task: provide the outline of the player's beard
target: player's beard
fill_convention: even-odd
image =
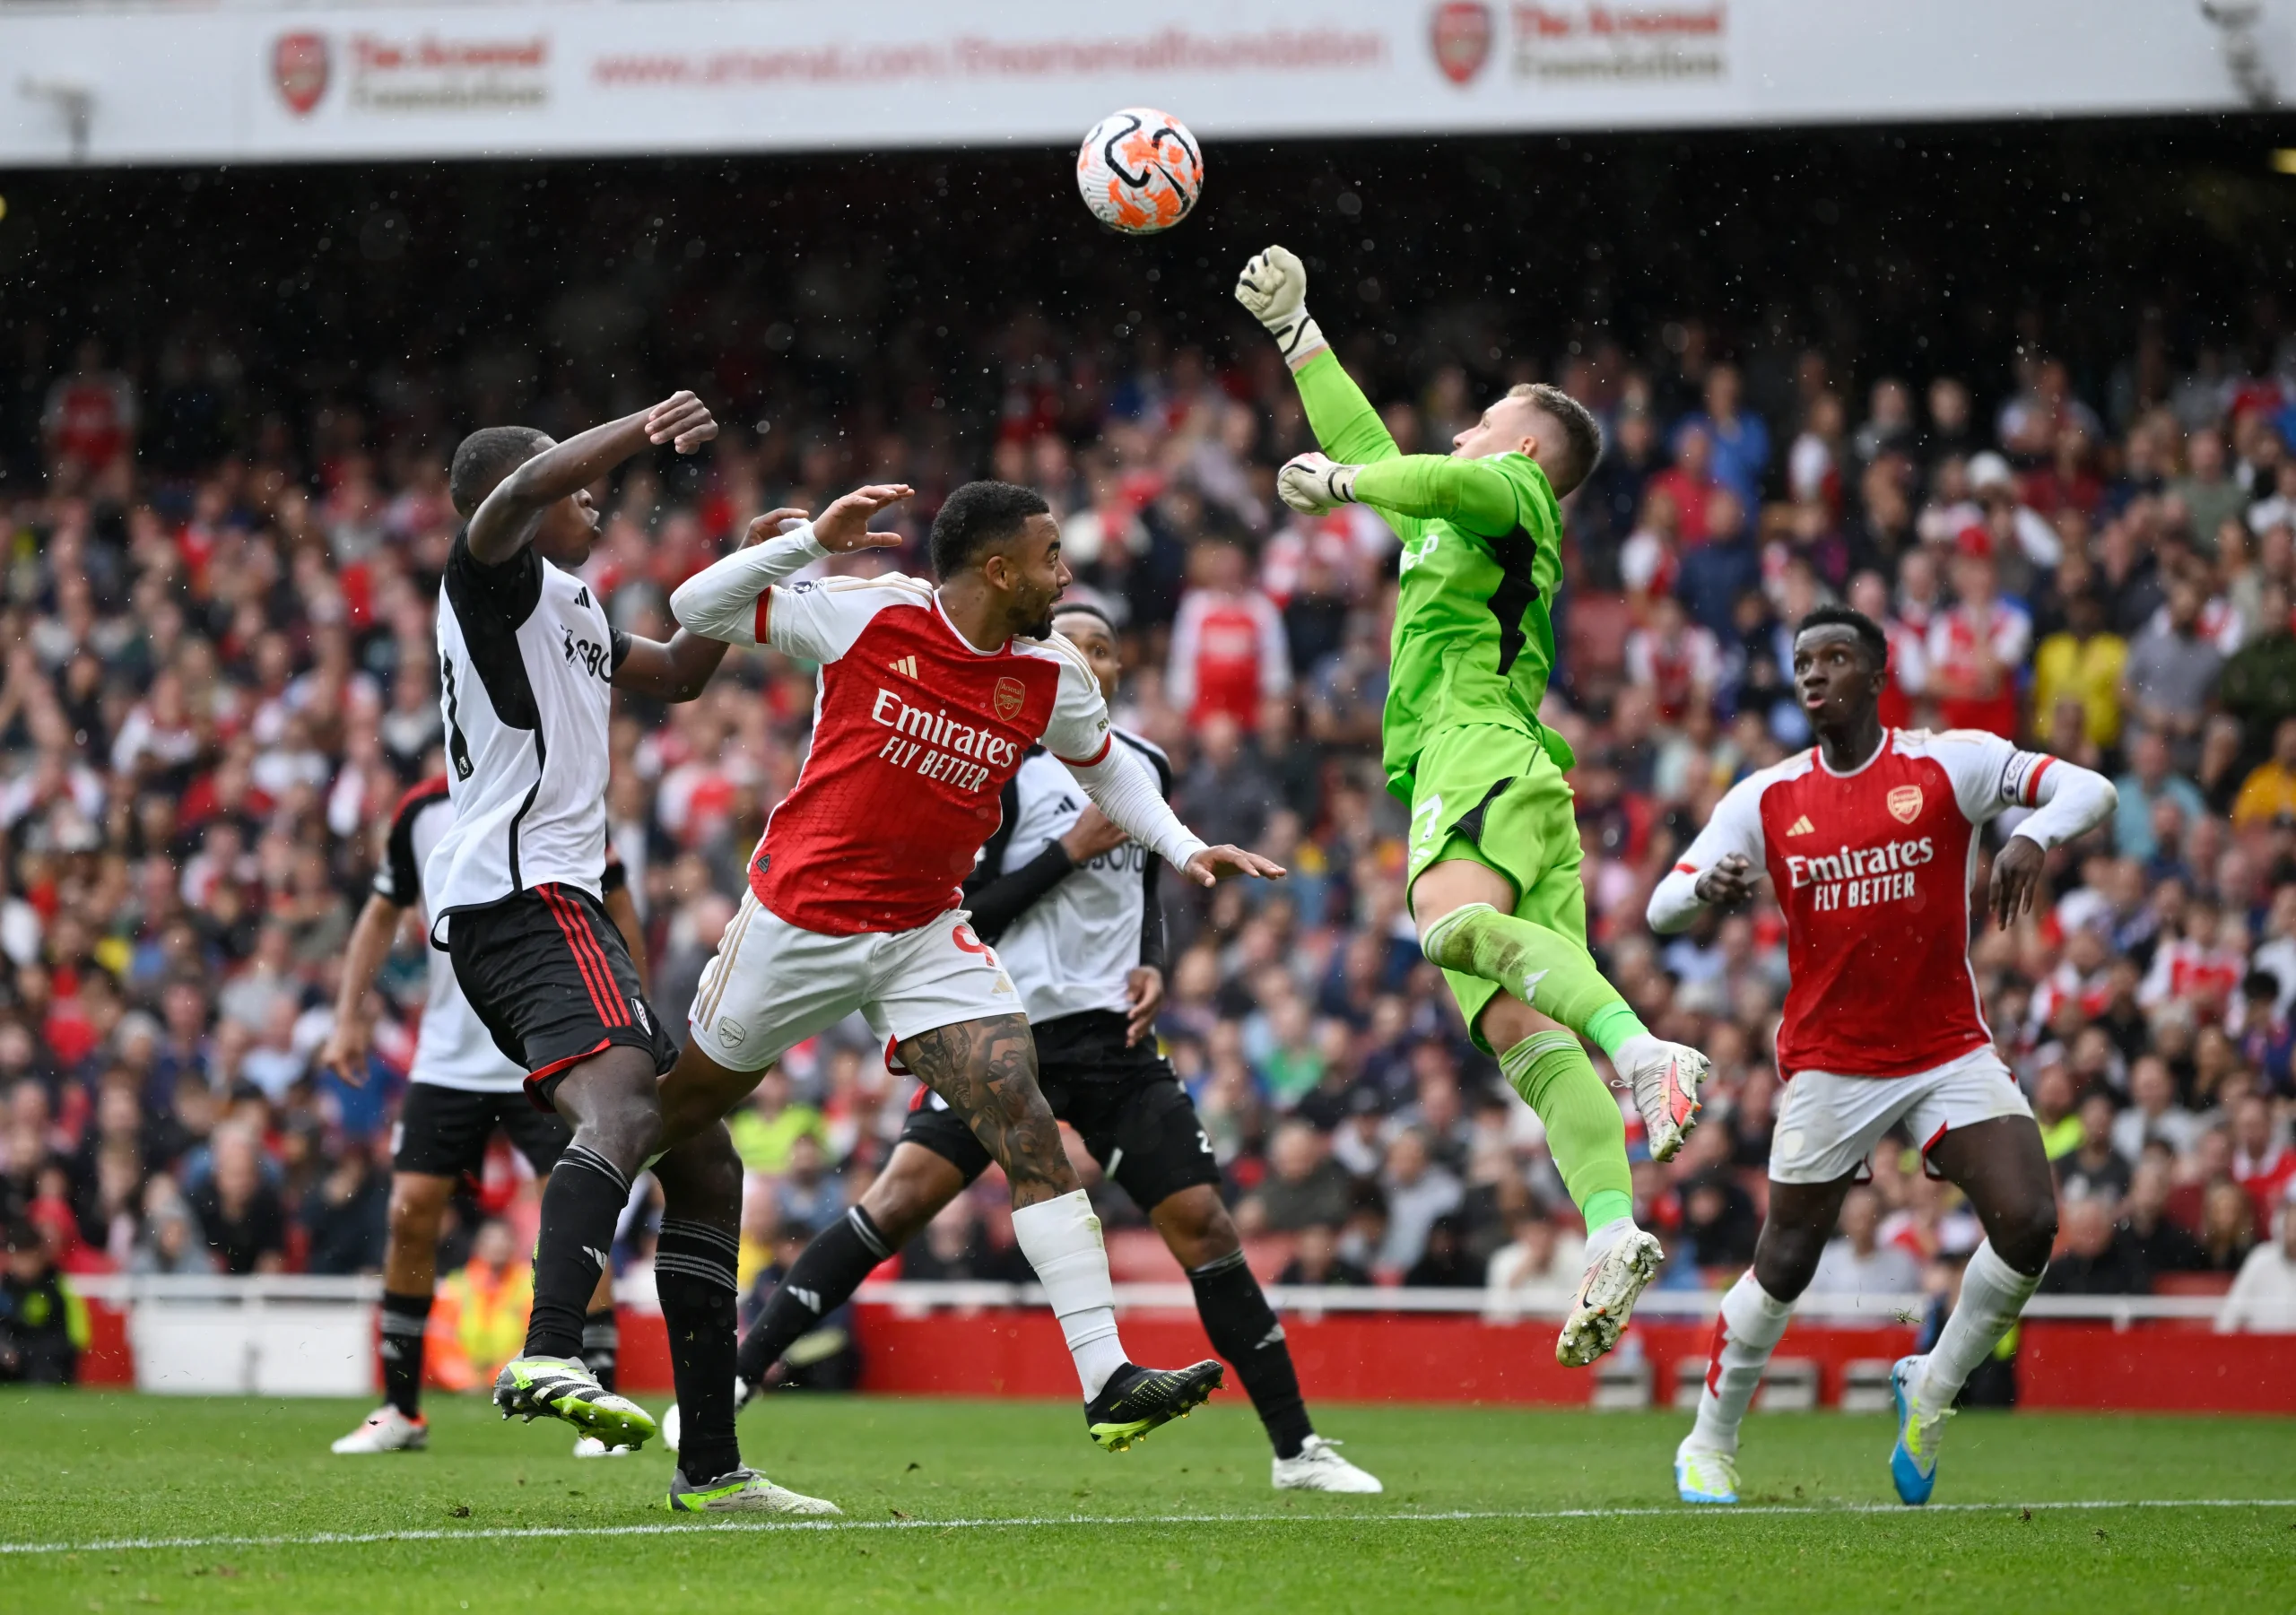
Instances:
[[[1047,595],[1041,603],[1031,603],[1029,609],[1032,613],[1026,624],[1021,630],[1021,636],[1035,639],[1047,639],[1053,634],[1054,608],[1058,599],[1058,591]]]

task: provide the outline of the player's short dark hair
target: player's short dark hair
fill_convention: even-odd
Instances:
[[[1587,407],[1553,385],[1525,383],[1510,388],[1508,396],[1528,400],[1536,409],[1559,421],[1564,435],[1563,454],[1547,469],[1551,485],[1558,499],[1568,495],[1582,483],[1599,461],[1604,447],[1600,426]]]
[[[504,477],[536,455],[550,439],[546,433],[526,426],[500,426],[481,429],[466,436],[458,446],[452,459],[448,482],[449,496],[457,514],[466,521]]]
[[[1095,619],[1108,630],[1113,639],[1118,634],[1117,626],[1109,612],[1098,604],[1087,600],[1077,599],[1059,601],[1053,609],[1051,615],[1054,619],[1071,614],[1083,614]]]
[[[1888,660],[1888,644],[1886,635],[1879,625],[1863,613],[1846,605],[1828,604],[1817,607],[1801,619],[1794,630],[1796,639],[1803,633],[1820,627],[1839,626],[1852,630],[1878,668],[1886,666]]]
[[[1050,514],[1050,506],[1039,492],[1025,486],[983,479],[961,485],[950,494],[935,517],[929,538],[930,557],[936,574],[944,581],[976,564],[983,551],[1018,534],[1031,517]]]

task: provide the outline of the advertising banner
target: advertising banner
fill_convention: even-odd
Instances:
[[[2183,0],[1168,0],[1145,14],[1044,0],[952,4],[934,0],[480,0],[428,6],[278,0],[12,1],[0,13],[0,164],[155,163],[805,150],[1066,143],[1116,107],[1147,103],[1176,113],[1205,139],[1689,127],[2213,111],[2257,103],[2296,71],[2296,4],[2267,4],[2230,31]]]

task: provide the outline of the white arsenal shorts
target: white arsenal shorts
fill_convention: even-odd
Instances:
[[[2031,1117],[2032,1111],[2010,1072],[1988,1045],[1927,1072],[1903,1077],[1865,1077],[1812,1071],[1798,1072],[1788,1082],[1775,1125],[1768,1173],[1771,1181],[1798,1185],[1831,1183],[1857,1169],[1892,1125],[1901,1123],[1924,1154],[1950,1131],[2003,1116]]]
[[[859,1010],[877,1037],[900,1041],[948,1024],[1023,1012],[1020,996],[993,951],[972,933],[964,909],[951,909],[926,925],[904,933],[833,935],[808,931],[782,921],[747,892],[701,977],[688,1018],[692,1037],[718,1064],[737,1072],[761,1071],[795,1046]]]

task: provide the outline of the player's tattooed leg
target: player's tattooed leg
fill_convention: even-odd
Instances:
[[[984,1018],[937,1028],[900,1044],[899,1055],[964,1121],[1006,1174],[1016,1210],[1074,1192],[1081,1185],[1060,1140],[1057,1124],[1039,1087],[1034,1040],[1024,1015]]]

